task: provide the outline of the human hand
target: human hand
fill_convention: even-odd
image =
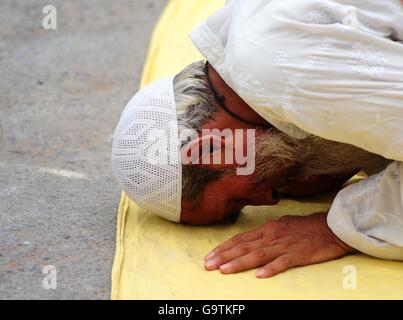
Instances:
[[[218,246],[205,257],[205,267],[207,271],[218,270],[225,275],[263,266],[255,275],[259,278],[267,278],[293,267],[309,265],[335,259],[355,250],[344,243],[333,234],[326,221],[326,214],[317,213],[309,216],[285,216],[277,220],[270,221],[255,230],[238,235]]]

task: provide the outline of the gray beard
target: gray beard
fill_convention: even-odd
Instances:
[[[380,156],[351,145],[324,139],[313,135],[301,140],[292,138],[285,134],[274,129],[270,129],[258,138],[256,142],[256,176],[258,181],[269,180],[284,179],[284,175],[290,177],[327,174],[332,175],[345,174],[357,170],[362,170],[368,175],[374,174],[383,170],[391,161]],[[288,168],[282,178],[278,176],[279,168]]]
[[[353,170],[358,169],[363,170],[367,175],[371,175],[381,171],[391,162],[383,157],[352,145],[328,140],[314,136],[311,136],[301,141],[301,153],[306,154],[302,168],[302,174],[308,175],[317,174],[340,174],[353,171]]]

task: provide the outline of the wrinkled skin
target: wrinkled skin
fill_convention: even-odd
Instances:
[[[318,263],[335,259],[355,250],[345,244],[334,235],[327,225],[326,220],[326,214],[318,213],[312,215],[300,217],[296,216],[285,216],[277,220],[268,222],[255,230],[238,235],[221,244],[205,257],[205,268],[210,271],[219,269],[222,274],[230,274],[254,268],[261,267],[255,275],[259,278],[265,278],[273,276],[290,268]]]

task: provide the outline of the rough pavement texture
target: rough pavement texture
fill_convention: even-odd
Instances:
[[[164,0],[100,0],[50,1],[58,10],[58,29],[46,31],[42,27],[44,1],[1,0],[0,7],[0,299],[108,299],[110,295],[110,277],[115,245],[114,240],[118,202],[120,192],[112,176],[110,165],[110,152],[112,135],[121,110],[137,89],[152,29],[165,4]],[[43,289],[43,268],[48,265],[55,266],[57,273],[57,290]]]

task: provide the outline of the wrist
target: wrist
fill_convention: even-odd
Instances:
[[[357,251],[357,250],[350,246],[339,238],[336,234],[332,231],[327,222],[327,213],[328,215],[327,211],[323,216],[324,216],[325,224],[326,224],[329,235],[337,245],[343,249],[346,253],[351,253]]]

